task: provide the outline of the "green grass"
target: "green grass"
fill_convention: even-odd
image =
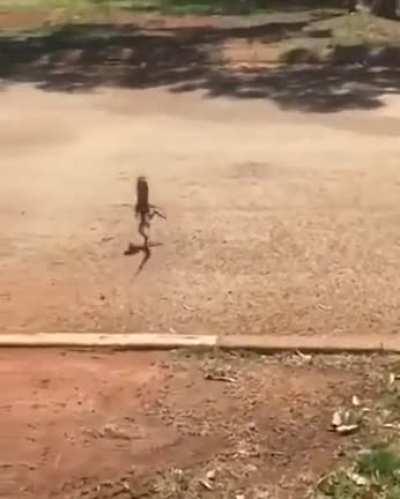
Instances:
[[[308,27],[296,36],[281,42],[281,62],[289,64],[314,62],[342,64],[358,62],[363,62],[372,54],[381,54],[381,61],[386,54],[386,63],[391,60],[389,50],[400,50],[400,23],[388,20],[380,19],[364,13],[360,13],[351,16],[341,15],[323,21],[311,22]],[[382,49],[388,50],[385,54]]]
[[[78,14],[96,13],[98,10],[111,12],[115,11],[140,12],[156,12],[176,15],[197,14],[211,15],[228,14],[248,15],[253,14],[299,12],[309,9],[322,9],[337,8],[340,4],[340,0],[293,0],[288,3],[278,0],[0,0],[0,12],[9,11],[30,11],[39,10],[43,11],[56,10],[63,10]]]
[[[315,497],[318,499],[326,498],[339,499],[400,499],[400,453],[396,450],[386,447],[373,449],[368,452],[361,455],[356,461],[352,468],[345,470],[341,470],[329,476],[320,483]]]
[[[378,45],[396,42],[400,42],[400,26],[398,22],[380,18],[364,13],[361,13],[349,16],[347,15],[316,23],[314,26],[315,29],[326,30],[330,30],[332,38],[338,43],[345,45],[367,44]]]
[[[337,470],[320,480],[312,497],[318,499],[400,499],[400,441],[399,437],[400,419],[400,383],[395,378],[391,379],[397,372],[397,359],[395,364],[387,365],[387,371],[378,376],[378,382],[375,401],[370,401],[369,409],[363,423],[363,432],[358,436],[357,449],[362,442],[363,446],[363,451],[350,453],[350,459]]]
[[[363,455],[359,458],[357,465],[358,472],[361,474],[377,481],[382,480],[393,480],[398,481],[399,477],[398,473],[400,472],[400,455],[387,448],[383,448],[381,449],[375,449],[370,452]]]
[[[156,12],[180,15],[193,14],[191,15],[206,14],[255,14],[265,12],[267,6],[265,0],[14,0],[0,0],[0,11],[19,11],[23,10],[27,11],[40,10],[63,10],[69,13],[69,15],[87,15],[90,13],[101,12],[123,11],[132,12]]]

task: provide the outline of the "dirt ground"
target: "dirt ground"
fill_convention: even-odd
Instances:
[[[154,31],[129,39],[130,25],[112,36],[108,55],[109,67],[96,52],[102,36],[89,46],[83,65],[75,64],[87,44],[65,34],[50,40],[0,37],[0,146],[2,154],[0,192],[0,332],[62,331],[287,334],[396,333],[399,325],[400,287],[399,168],[400,100],[395,89],[378,95],[357,78],[345,80],[353,98],[362,93],[364,109],[348,109],[331,74],[311,82],[316,88],[322,81],[337,109],[319,105],[320,93],[313,94],[313,112],[303,110],[309,88],[295,78],[290,99],[285,93],[285,79],[248,80],[253,86],[234,98],[232,78],[213,90],[188,86],[184,92],[167,85],[182,79],[179,74],[202,54],[195,45],[186,53],[186,37],[202,38],[204,26],[219,30],[217,19],[148,19]],[[374,359],[310,362],[300,355],[290,358],[151,353],[1,350],[0,357],[1,400],[0,407],[0,496],[9,499],[137,498],[298,499],[344,455],[349,441],[329,431],[333,412],[357,394],[367,403],[375,388],[368,376],[375,371]],[[136,176],[148,176],[151,200],[167,214],[167,220],[155,220],[152,227],[153,252],[142,271],[138,273],[141,255],[124,256],[129,241],[140,242],[132,210]],[[276,54],[262,41],[249,44],[242,29],[223,42],[222,53],[233,65],[271,61]],[[130,85],[108,81],[106,75],[128,76],[115,52],[128,43],[139,51],[137,70],[128,73]],[[43,15],[1,13],[1,29],[41,27]],[[162,29],[190,29],[179,39],[168,42]],[[274,36],[287,32],[282,18]],[[154,74],[144,67],[154,56]],[[389,76],[375,74],[375,85]],[[66,79],[76,87],[63,88]],[[46,54],[49,44],[57,53]]]
[[[329,363],[316,359],[310,362],[300,357],[286,358],[248,357],[217,354],[154,353],[47,351],[4,351],[0,351],[0,377],[2,381],[2,397],[0,409],[1,473],[0,496],[8,499],[41,498],[161,498],[250,498],[299,499],[345,454],[349,439],[329,431],[332,414],[338,407],[347,405],[355,393],[367,404],[374,388],[366,373],[368,366],[344,359]]]
[[[400,102],[392,96],[381,110],[338,113],[334,116],[282,112],[270,103],[201,98],[199,94],[174,95],[163,90],[145,91],[104,90],[84,95],[48,93],[25,86],[13,86],[0,93],[1,119],[2,180],[0,184],[1,261],[0,331],[104,331],[208,333],[343,333],[394,332],[398,331],[400,238],[398,197],[400,190],[399,156]],[[141,274],[135,275],[141,256],[127,257],[122,254],[129,241],[138,239],[132,210],[125,204],[134,202],[134,182],[138,173],[149,176],[152,200],[166,212],[168,220],[153,223],[152,239],[159,243]]]
[[[66,92],[54,85],[52,89],[37,82],[13,83],[10,72],[4,79],[0,99],[0,145],[2,154],[0,206],[0,332],[66,331],[291,334],[397,332],[399,324],[400,282],[397,270],[400,257],[399,159],[400,100],[394,93],[381,94],[379,107],[328,112],[306,112],[284,109],[272,98],[253,99],[213,96],[201,89],[179,93],[162,84],[155,88],[131,88],[99,85],[84,91]],[[141,173],[149,178],[151,201],[161,207],[169,219],[153,221],[152,240],[158,244],[142,272],[136,273],[142,255],[123,256],[129,241],[139,241],[133,211],[135,177]],[[11,69],[36,78],[57,77],[59,66],[40,66],[33,76],[29,65]],[[10,30],[15,22],[29,24],[28,19],[4,15],[0,19]],[[191,18],[169,20],[168,28],[189,27]],[[355,94],[369,92],[357,82],[348,81]],[[24,46],[13,40],[13,55],[20,57]],[[33,56],[42,42],[30,42]],[[252,46],[243,38],[241,45],[250,51]]]

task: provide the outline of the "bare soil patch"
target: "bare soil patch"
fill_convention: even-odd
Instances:
[[[265,357],[213,354],[200,355],[156,353],[81,352],[52,350],[40,351],[3,350],[0,354],[0,377],[2,381],[2,401],[0,409],[1,471],[1,493],[8,498],[53,498],[204,497],[227,498],[242,494],[249,497],[298,498],[302,497],[319,476],[334,465],[346,440],[328,430],[333,410],[350,400],[353,394],[362,394],[364,402],[373,392],[373,386],[366,375],[366,369],[356,362],[341,364],[307,363],[300,357],[281,362]],[[222,377],[232,381],[218,381]]]

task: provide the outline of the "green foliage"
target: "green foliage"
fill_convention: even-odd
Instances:
[[[323,499],[327,498],[338,499],[400,499],[400,453],[387,447],[382,448],[378,447],[361,455],[350,470],[341,470],[327,477],[319,484],[316,496],[317,499]]]
[[[321,482],[315,495],[315,499],[325,499],[329,498],[336,499],[359,499],[359,488],[349,477],[343,470],[328,476]]]
[[[0,0],[0,11],[21,10],[50,10],[63,11],[70,17],[77,15],[93,15],[106,12],[111,13],[116,11],[139,12],[151,11],[176,15],[197,14],[205,15],[232,14],[242,15],[257,14],[268,12],[298,12],[305,9],[334,8],[342,8],[343,6],[340,0],[324,0],[323,6],[318,0],[292,0],[286,3],[281,0]]]
[[[389,449],[376,449],[360,457],[360,458],[357,464],[358,472],[363,475],[379,481],[380,480],[390,480],[395,481],[399,480],[400,464],[400,456]]]
[[[136,12],[157,11],[163,13],[182,15],[187,14],[247,14],[264,12],[268,7],[266,0],[15,0],[0,0],[0,11],[22,9],[33,10],[37,9],[42,10],[51,10],[64,11],[70,17],[77,15],[84,15],[97,13],[110,13],[118,10]]]

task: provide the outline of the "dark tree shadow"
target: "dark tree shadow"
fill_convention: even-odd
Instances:
[[[232,27],[191,27],[142,29],[134,25],[91,24],[66,26],[40,34],[3,35],[0,39],[0,77],[3,86],[18,82],[29,82],[46,91],[89,91],[99,86],[116,86],[135,89],[167,86],[174,92],[185,92],[201,89],[208,97],[225,96],[241,99],[269,99],[278,103],[281,107],[316,112],[332,112],[344,109],[367,109],[380,106],[382,93],[398,93],[400,89],[400,49],[393,47],[376,55],[363,46],[337,48],[328,64],[319,64],[302,52],[299,65],[299,54],[288,54],[279,66],[259,69],[253,71],[226,66],[221,59],[219,50],[223,43],[236,40],[255,41],[266,44],[298,36],[311,21],[327,16],[322,12],[311,16],[309,20],[289,22],[280,21]],[[310,31],[313,37],[327,36],[326,32],[314,32]]]
[[[382,106],[381,98],[383,94],[400,92],[400,68],[374,68],[355,65],[344,67],[324,67],[312,65],[307,67],[295,68],[286,67],[261,71],[250,72],[239,75],[228,75],[216,74],[208,80],[207,85],[208,94],[213,97],[224,96],[245,99],[269,99],[278,103],[281,108],[310,112],[330,113],[348,109],[372,109]],[[176,92],[193,90],[197,88],[204,88],[205,85],[190,85],[186,83],[183,87],[174,88]]]
[[[115,85],[124,87],[139,88],[168,85],[185,81],[200,76],[205,76],[210,66],[218,62],[218,45],[228,39],[262,40],[266,43],[280,40],[298,32],[308,22],[290,22],[286,23],[270,23],[248,27],[228,28],[187,27],[173,29],[169,28],[141,29],[132,25],[70,25],[40,36],[5,36],[0,38],[0,76],[4,81],[25,82],[35,82],[41,89],[70,91],[77,90],[88,90],[100,85]]]

